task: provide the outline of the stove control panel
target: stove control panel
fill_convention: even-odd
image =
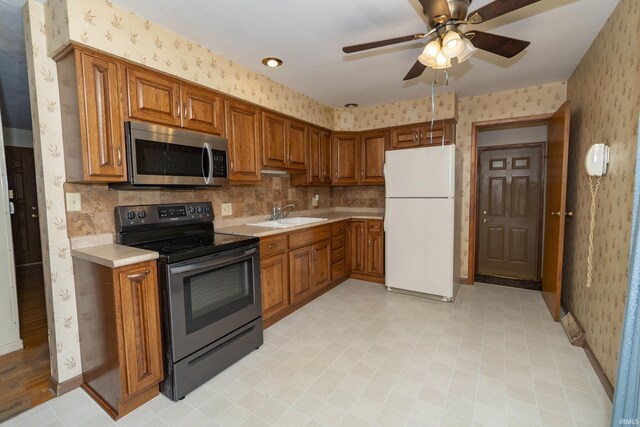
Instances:
[[[163,226],[164,224],[181,225],[200,223],[211,223],[215,219],[211,202],[199,202],[195,203],[153,205],[129,206],[118,206],[115,211],[117,232],[121,232],[143,226]]]

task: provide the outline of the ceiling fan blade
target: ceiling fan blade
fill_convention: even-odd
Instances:
[[[485,22],[529,5],[537,2],[541,0],[496,0],[484,6],[469,14],[468,19],[470,22],[476,24],[481,22]],[[478,19],[475,15],[479,15],[480,19]]]
[[[419,0],[425,14],[429,19],[430,23],[434,22],[434,18],[440,16],[444,15],[448,18],[451,14],[447,0]]]
[[[421,63],[422,62],[416,61],[415,63],[404,78],[403,80],[410,80],[414,78],[418,77],[423,73],[426,68],[426,66]]]
[[[401,43],[414,40],[417,40],[425,37],[425,34],[421,33],[400,37],[362,44],[343,47],[343,53],[352,53],[364,50],[385,46]]]
[[[522,40],[507,37],[479,31],[472,31],[465,33],[465,36],[470,39],[471,43],[477,48],[508,58],[511,58],[519,53],[529,46],[530,42]]]

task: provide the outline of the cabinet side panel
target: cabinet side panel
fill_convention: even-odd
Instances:
[[[79,79],[83,76],[78,76],[76,67],[75,52],[71,52],[57,63],[58,73],[61,116],[65,118],[62,122],[62,128],[65,160],[66,180],[70,182],[78,182],[84,180],[81,126],[82,121],[80,117],[81,111],[78,97],[82,90]]]
[[[90,262],[74,258],[74,268],[76,283],[76,292],[78,315],[79,335],[84,384],[92,389],[103,401],[116,411],[121,397],[119,358],[114,308],[113,277],[110,269]]]

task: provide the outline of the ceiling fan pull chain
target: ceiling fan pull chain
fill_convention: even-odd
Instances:
[[[438,71],[436,69],[435,71],[435,77],[433,81],[432,80],[431,91],[431,118],[430,139],[430,145],[433,144],[433,128],[435,117],[435,85],[437,82],[437,75]]]
[[[442,118],[442,135],[441,144],[444,148],[445,142],[445,130],[444,132],[445,126],[445,118],[443,113]],[[444,91],[444,86],[447,86],[448,84],[448,77],[449,79],[448,71],[445,70],[444,72],[445,74],[445,78],[443,88],[443,93]]]

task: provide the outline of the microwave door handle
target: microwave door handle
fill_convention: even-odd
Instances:
[[[202,149],[202,160],[201,169],[203,178],[205,184],[210,184],[211,180],[212,170],[212,161],[211,150],[208,142],[204,142]],[[204,164],[205,152],[207,157],[209,165],[208,169],[205,173]]]
[[[211,147],[208,143],[206,143],[208,150],[209,161],[208,182],[206,183],[212,183],[213,181],[213,174],[214,170],[213,159],[213,151]]]

